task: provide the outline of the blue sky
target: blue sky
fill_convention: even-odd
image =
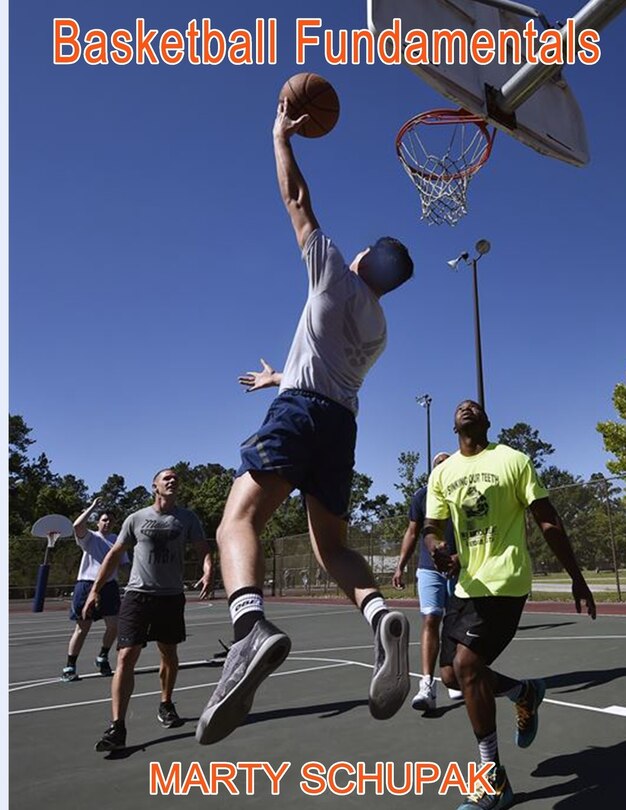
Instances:
[[[321,51],[309,52],[304,68],[294,62],[295,17],[321,16],[327,29],[366,27],[366,0],[226,3],[152,0],[25,0],[10,3],[10,411],[23,415],[56,472],[77,474],[94,490],[113,472],[123,474],[129,486],[147,483],[155,470],[174,462],[238,464],[238,446],[261,422],[271,394],[244,395],[236,381],[238,373],[257,368],[260,356],[281,367],[306,294],[306,279],[290,224],[276,188],[271,133],[278,91],[287,77],[306,68],[330,78],[343,103],[340,123],[327,138],[293,141],[320,222],[348,259],[384,233],[407,243],[416,262],[415,280],[385,300],[389,326],[389,346],[362,388],[356,468],[374,478],[373,492],[392,493],[400,451],[420,450],[425,470],[426,419],[415,394],[431,394],[433,450],[455,448],[451,415],[459,399],[476,396],[470,271],[451,272],[445,262],[487,237],[493,248],[479,266],[486,400],[494,431],[525,420],[558,449],[551,461],[583,477],[604,469],[607,458],[595,423],[616,416],[610,396],[626,370],[623,127],[623,48],[626,14],[601,33],[602,58],[595,67],[574,66],[565,72],[586,117],[592,159],[583,170],[552,161],[499,134],[491,160],[471,185],[469,215],[454,228],[428,226],[419,220],[417,196],[395,157],[394,136],[401,124],[418,111],[442,105],[439,97],[403,66],[328,66]],[[184,29],[189,19],[209,16],[222,31],[253,27],[256,16],[279,18],[279,52],[276,66],[54,66],[51,59],[53,17],[76,17],[83,29],[131,27],[141,15],[151,27]],[[562,20],[576,12],[578,4],[559,1],[541,9]]]

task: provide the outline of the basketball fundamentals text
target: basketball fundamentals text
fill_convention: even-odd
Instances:
[[[478,64],[496,63],[563,65],[578,62],[585,65],[597,64],[601,55],[599,32],[593,29],[576,30],[575,19],[568,19],[565,26],[567,37],[563,38],[557,29],[537,30],[531,18],[522,30],[514,28],[497,30],[477,29],[471,36],[461,29],[436,29],[429,31],[419,28],[403,30],[401,19],[394,19],[392,26],[376,35],[368,29],[324,29],[322,18],[300,18],[295,21],[295,57],[297,65],[304,65],[308,56],[321,49],[328,65],[367,64],[381,63],[387,65],[465,64],[472,61]],[[224,62],[244,66],[277,64],[279,48],[278,22],[276,18],[258,18],[252,28],[239,28],[226,32],[217,27],[210,18],[191,19],[184,30],[169,28],[161,30],[150,27],[144,18],[136,18],[134,28],[117,28],[108,32],[101,28],[93,28],[83,31],[75,18],[54,18],[53,23],[53,64],[67,67],[82,61],[90,65],[177,65],[183,63],[200,66],[218,65]],[[280,39],[281,48],[286,40]]]

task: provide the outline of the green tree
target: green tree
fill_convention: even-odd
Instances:
[[[55,478],[50,468],[50,461],[43,452],[33,461],[28,457],[28,448],[36,442],[29,437],[32,430],[20,415],[9,415],[9,535],[16,536],[30,533],[30,529],[35,520],[43,514],[38,512],[37,498],[42,487],[55,485]]]
[[[398,474],[400,481],[399,483],[394,483],[394,488],[401,493],[405,509],[408,509],[412,497],[419,488],[426,485],[428,477],[427,472],[417,475],[417,467],[419,462],[420,456],[419,452],[411,451],[402,451],[398,457]]]
[[[503,428],[498,435],[497,442],[504,444],[529,456],[537,470],[541,470],[545,462],[545,457],[554,453],[555,449],[551,444],[540,439],[538,430],[534,429],[527,423],[519,422],[510,428]]]
[[[127,515],[150,504],[152,500],[150,492],[142,485],[129,490],[126,486],[125,479],[121,474],[111,474],[99,490],[95,492],[93,496],[102,498],[103,510],[110,510],[115,517],[114,523],[119,527]]]
[[[607,462],[607,468],[613,475],[626,476],[626,384],[618,383],[615,387],[613,394],[613,403],[621,422],[611,420],[598,423],[596,430],[602,434],[606,451],[613,454],[616,458]]]

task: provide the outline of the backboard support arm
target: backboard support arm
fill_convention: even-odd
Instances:
[[[562,65],[531,64],[527,63],[507,81],[491,100],[493,109],[497,109],[503,118],[512,113],[519,107],[541,86],[562,69]],[[606,26],[626,8],[626,0],[590,0],[574,17],[574,30],[581,30],[589,28],[599,31]],[[560,30],[564,50],[567,42],[568,26],[563,26]],[[497,3],[486,2],[491,6]],[[478,0],[479,3],[487,0]]]

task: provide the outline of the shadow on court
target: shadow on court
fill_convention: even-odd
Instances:
[[[254,712],[249,715],[243,726],[280,719],[313,715],[317,715],[319,719],[333,718],[355,709],[368,705],[368,700],[353,700],[349,701],[337,702],[285,709],[280,709],[263,712]],[[143,752],[152,747],[194,737],[195,731],[165,736],[108,753],[104,758],[106,761],[127,759],[138,752]],[[193,724],[194,728],[200,718],[185,717],[183,722]]]
[[[195,737],[195,731],[194,731],[174,735],[166,736],[153,740],[110,752],[103,757],[104,760],[111,761],[127,759],[138,752],[143,752],[150,748],[155,746],[189,738]]]
[[[564,694],[582,691],[606,684],[618,679],[626,677],[626,667],[618,667],[618,668],[589,671],[591,670],[564,673],[546,677],[544,679],[548,688],[571,687],[577,688],[564,689],[560,694]]]
[[[576,624],[576,622],[566,621],[568,622],[548,623],[529,625],[519,626],[517,633],[530,630],[553,629],[561,627],[570,626]]]
[[[516,806],[535,800],[564,797],[553,805],[554,810],[588,810],[592,808],[615,808],[624,806],[623,786],[619,777],[626,761],[626,741],[610,747],[592,747],[576,753],[551,758],[541,763],[531,774],[536,778],[562,776],[572,776],[568,781],[526,793],[516,794]]]
[[[336,717],[357,708],[369,705],[367,700],[349,700],[351,701],[336,702],[284,709],[280,709],[263,712],[256,712],[249,715],[244,725],[248,725],[283,718],[295,717],[313,715],[318,715],[320,719],[326,719]]]

